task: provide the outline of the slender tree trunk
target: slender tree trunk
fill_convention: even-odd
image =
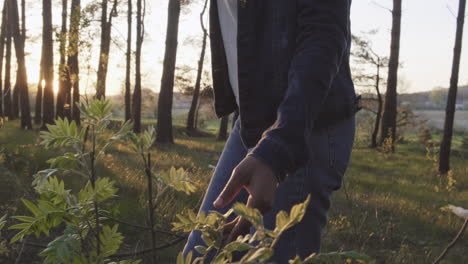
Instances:
[[[12,94],[11,79],[11,51],[12,45],[11,34],[10,17],[8,7],[8,1],[10,0],[5,0],[6,10],[6,26],[5,30],[6,38],[5,64],[4,89],[4,102],[5,116],[8,116],[9,120],[13,120],[15,118],[13,110],[13,105],[11,99]]]
[[[156,140],[159,143],[173,143],[172,110],[173,97],[174,79],[177,51],[178,39],[179,17],[180,19],[181,4],[180,0],[169,0],[168,13],[168,20],[166,38],[166,44],[163,71],[161,83],[161,88],[158,101],[157,135]]]
[[[200,102],[200,98],[201,82],[202,76],[205,57],[207,41],[208,34],[207,30],[204,25],[203,19],[207,6],[207,0],[206,0],[202,11],[200,14],[200,21],[203,33],[203,37],[202,48],[198,64],[197,77],[190,109],[189,112],[187,122],[187,130],[192,131],[196,130],[197,125],[196,124],[196,117],[198,110]]]
[[[102,0],[101,5],[101,37],[100,48],[97,77],[96,96],[99,100],[100,99],[105,96],[104,85],[104,81],[103,79],[102,81],[105,62],[106,61],[103,61],[108,59],[105,52],[107,33],[107,16],[108,4],[108,0]]]
[[[226,116],[221,118],[220,127],[218,134],[217,140],[220,141],[226,141],[228,136],[228,130],[229,120],[229,116]]]
[[[131,72],[131,66],[132,44],[132,0],[128,0],[127,27],[127,42],[126,63],[126,67],[125,90],[125,120],[127,121],[131,119],[131,76],[130,78]]]
[[[23,46],[25,46],[26,34],[26,5],[25,0],[21,0],[21,37],[22,35]]]
[[[78,107],[80,99],[80,89],[79,66],[79,29],[81,17],[81,0],[72,0],[71,6],[70,25],[69,39],[68,58],[68,63],[70,86],[73,91],[71,107],[72,111],[72,120],[74,120],[79,126],[80,122],[80,111]]]
[[[54,120],[54,94],[53,90],[54,80],[54,72],[53,68],[54,66],[53,53],[54,53],[53,46],[53,36],[52,13],[52,4],[51,0],[43,0],[43,50],[44,54],[43,63],[43,71],[45,83],[44,91],[43,106],[43,122],[42,129],[47,129],[46,124],[53,124]]]
[[[399,59],[400,47],[401,27],[402,5],[402,0],[393,0],[393,6],[392,15],[393,19],[392,23],[391,44],[391,48],[389,62],[389,66],[387,86],[387,90],[385,96],[385,101],[382,119],[382,126],[380,142],[381,144],[389,137],[391,137],[392,146],[392,150],[394,150],[394,142],[396,138],[397,101],[397,91],[398,79]]]
[[[134,126],[133,129],[135,133],[141,133],[141,53],[142,45],[144,38],[144,21],[143,4],[145,4],[144,0],[137,0],[137,8],[136,31],[136,43],[135,66],[135,87],[134,89],[132,109],[133,121]]]
[[[4,103],[3,105],[4,98],[3,85],[1,81],[3,74],[3,63],[5,48],[5,41],[6,33],[5,35],[6,19],[6,9],[5,0],[4,3],[2,13],[2,18],[0,29],[0,118],[2,118],[6,115],[4,111],[3,112]]]
[[[67,28],[68,4],[68,0],[62,0],[62,16],[60,38],[59,37],[60,45],[59,49],[60,51],[59,74],[59,80],[58,84],[59,84],[57,96],[56,111],[56,116],[63,118],[65,117],[65,112],[64,107],[67,95],[67,81],[68,75],[66,67],[66,60]]]
[[[454,118],[455,114],[457,93],[459,77],[460,63],[462,48],[463,33],[465,17],[466,4],[466,0],[459,0],[459,9],[457,21],[456,37],[454,51],[451,79],[447,102],[445,123],[443,136],[441,141],[439,161],[439,172],[442,174],[446,174],[450,169],[450,156],[453,131]]]
[[[100,52],[99,63],[98,67],[97,80],[96,97],[99,99],[105,98],[106,90],[106,84],[108,68],[109,56],[111,40],[111,33],[112,21],[113,15],[116,11],[118,1],[114,0],[112,9],[108,17],[107,12],[108,0],[103,0],[102,3],[101,28],[101,39]]]
[[[42,47],[41,52],[40,64],[39,75],[38,85],[36,97],[35,110],[35,116],[34,121],[37,125],[41,124],[42,120],[42,113],[43,93],[43,89],[44,69],[44,47]]]
[[[11,21],[10,25],[14,42],[15,50],[17,61],[18,69],[16,78],[16,82],[15,86],[19,93],[20,100],[21,116],[21,128],[24,129],[31,130],[32,128],[29,98],[27,75],[25,62],[24,45],[23,39],[20,33],[19,19],[18,6],[17,0],[9,0],[9,5]]]
[[[378,134],[380,126],[382,111],[383,105],[383,101],[382,96],[380,90],[380,59],[378,59],[377,71],[375,87],[377,95],[378,102],[378,106],[374,128],[374,130],[372,134],[371,147],[371,148],[375,148],[378,146],[377,141]]]

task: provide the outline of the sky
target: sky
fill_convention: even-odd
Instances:
[[[409,92],[426,91],[438,86],[447,87],[449,83],[453,53],[456,23],[455,15],[458,7],[458,0],[403,0],[403,10],[400,60],[403,66],[400,72],[400,78],[405,82],[400,92]],[[165,41],[167,0],[147,0],[147,14],[145,22],[146,33],[142,55],[143,87],[159,92]],[[371,30],[378,30],[378,33],[370,37],[372,41],[374,50],[381,55],[388,55],[390,47],[391,14],[388,9],[392,7],[392,0],[353,0],[351,16],[353,33],[358,35]],[[181,16],[179,32],[179,44],[177,62],[178,66],[186,65],[196,67],[200,51],[201,33],[199,15],[202,5],[202,0],[196,0],[193,4],[184,8]],[[111,48],[107,94],[118,94],[122,92],[125,68],[126,7],[123,5],[113,27],[113,37],[115,41]],[[26,45],[29,82],[37,82],[39,69],[40,42],[37,37],[41,29],[42,24],[40,8],[36,2],[28,3],[28,34],[30,38]],[[95,55],[89,58],[82,54],[81,62],[81,86],[83,91],[89,94],[94,93],[95,71],[97,60],[99,38],[97,35],[92,37],[93,48],[89,52]],[[468,84],[468,34],[465,30],[460,76],[460,84]],[[60,21],[60,4],[58,0],[54,0],[54,12],[53,22],[58,28]],[[83,7],[90,0],[83,0]],[[87,69],[87,63],[91,63],[91,68]],[[57,55],[54,61],[58,61]]]

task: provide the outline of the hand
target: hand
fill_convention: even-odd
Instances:
[[[247,156],[234,170],[227,184],[224,189],[213,204],[215,208],[220,209],[226,207],[237,195],[244,187],[248,192],[249,196],[246,206],[257,209],[263,214],[269,211],[272,207],[278,182],[271,168],[261,161],[251,156]],[[251,225],[248,221],[240,217],[227,224],[225,228],[225,233],[228,237],[226,242],[228,243],[234,240],[240,235],[244,235],[248,233]]]

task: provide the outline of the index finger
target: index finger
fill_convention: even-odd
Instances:
[[[228,182],[221,193],[218,197],[213,204],[216,209],[220,209],[225,207],[232,202],[233,198],[234,199],[244,186],[243,178],[241,173],[234,171],[230,178]]]

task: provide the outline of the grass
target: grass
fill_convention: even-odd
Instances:
[[[425,149],[410,135],[405,141],[397,146],[397,153],[386,156],[374,150],[358,146],[354,150],[351,164],[345,179],[344,188],[335,194],[323,242],[323,251],[356,250],[370,255],[380,263],[430,263],[443,249],[457,232],[463,221],[450,213],[443,212],[440,208],[450,203],[456,205],[468,207],[468,163],[459,150],[452,158],[453,177],[456,181],[454,186],[449,185],[447,178],[438,176],[435,172],[436,164],[426,158]],[[186,168],[201,191],[190,197],[173,193],[158,207],[158,220],[161,228],[168,228],[175,214],[187,208],[197,208],[213,171],[208,165],[215,165],[225,142],[217,142],[215,136],[193,138],[187,137],[182,126],[175,126],[175,145],[158,145],[153,151],[154,164],[157,171],[164,172],[173,166]],[[0,130],[0,149],[4,149],[0,161],[0,214],[22,214],[24,210],[20,203],[20,198],[34,196],[30,186],[33,174],[38,170],[47,168],[46,160],[55,155],[57,150],[44,150],[38,144],[38,131],[21,131],[17,122],[8,122]],[[118,204],[119,218],[125,221],[137,224],[145,224],[146,211],[144,206],[145,192],[145,181],[138,157],[130,152],[126,145],[116,145],[100,162],[99,175],[112,177],[120,190],[114,204]],[[128,226],[121,225],[120,229],[126,237],[124,250],[134,250],[133,245],[140,244],[140,250],[147,241],[147,234]],[[468,238],[463,239],[451,252],[444,263],[466,263],[468,259],[465,255],[468,247]],[[174,263],[174,257],[183,245],[179,245],[159,253],[159,263]],[[79,179],[65,177],[69,186],[78,186]],[[205,122],[213,134],[216,122]],[[33,248],[27,248],[32,262],[37,259],[31,257],[36,253]],[[458,148],[460,142],[457,138],[454,148]],[[161,242],[168,237],[157,237]],[[46,242],[32,238],[33,241]]]

